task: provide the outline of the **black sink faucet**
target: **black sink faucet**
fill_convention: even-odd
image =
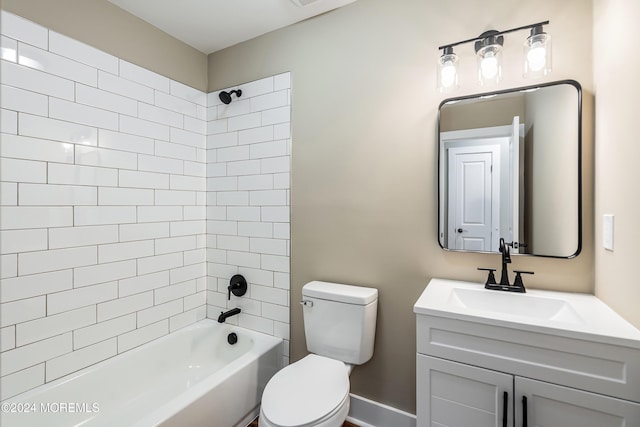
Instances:
[[[504,238],[500,238],[499,243],[499,250],[502,255],[502,270],[501,274],[500,285],[505,286],[510,286],[508,275],[507,264],[512,262],[510,257],[509,244],[504,241]]]
[[[521,274],[535,274],[530,271],[521,271],[513,270],[516,275],[512,286],[509,282],[507,264],[512,263],[511,259],[509,247],[514,245],[514,243],[508,243],[504,241],[504,238],[500,238],[499,243],[499,249],[502,259],[502,269],[500,283],[496,283],[494,273],[495,269],[491,268],[478,268],[478,270],[484,270],[489,272],[485,285],[485,289],[488,289],[524,293],[526,292]]]
[[[239,314],[242,310],[239,308],[234,308],[226,312],[221,312],[217,320],[219,323],[223,323],[227,320],[226,319],[232,316]]]

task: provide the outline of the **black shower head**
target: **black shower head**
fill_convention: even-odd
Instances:
[[[238,89],[239,90],[233,90],[229,92],[223,91],[220,92],[219,95],[220,100],[225,104],[230,104],[232,100],[231,95],[235,93],[239,98],[242,94],[242,90]]]

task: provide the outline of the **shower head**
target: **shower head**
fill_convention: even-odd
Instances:
[[[225,91],[220,91],[219,96],[220,100],[225,104],[230,104],[232,100],[231,95],[235,93],[239,98],[242,94],[242,90],[238,89],[239,90],[233,90],[229,92]]]

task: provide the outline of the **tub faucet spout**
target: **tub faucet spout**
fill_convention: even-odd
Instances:
[[[221,312],[217,320],[219,323],[223,323],[227,320],[226,319],[232,316],[239,314],[242,310],[239,308],[235,308],[225,312]]]

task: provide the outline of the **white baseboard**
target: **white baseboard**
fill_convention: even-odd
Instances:
[[[351,399],[349,415],[347,420],[361,427],[416,427],[416,416],[412,414],[402,411],[387,405],[382,404],[360,396],[350,394]]]

